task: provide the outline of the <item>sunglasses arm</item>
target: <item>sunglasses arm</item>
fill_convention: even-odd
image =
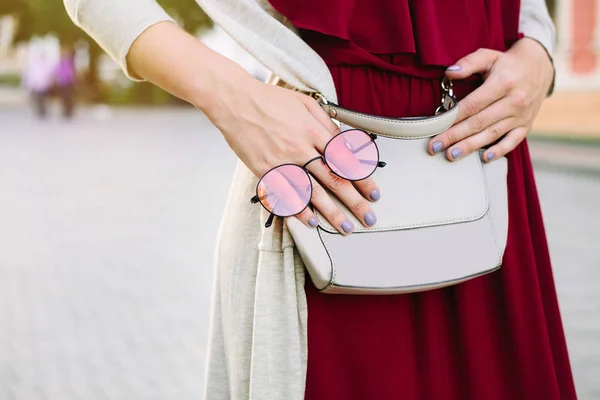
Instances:
[[[262,196],[259,199],[258,195],[253,196],[250,200],[251,203],[254,204],[258,203],[258,202],[263,200],[273,195],[273,193],[267,193],[266,195]]]
[[[265,224],[265,228],[269,228],[271,226],[275,216],[275,214],[271,212]],[[268,194],[264,196],[260,198],[259,199],[258,195],[253,196],[250,201],[251,201],[252,204],[256,204],[257,203],[261,200],[269,196],[271,194]]]
[[[275,214],[271,213],[270,214],[265,224],[265,228],[269,228],[271,226],[275,216]]]
[[[375,162],[370,160],[358,159],[359,162],[363,164],[370,165],[375,165]],[[378,168],[382,168],[386,166],[387,165],[386,162],[380,161],[376,163],[376,165]]]

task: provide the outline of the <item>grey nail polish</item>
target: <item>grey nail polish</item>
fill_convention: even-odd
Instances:
[[[448,71],[454,71],[454,72],[462,70],[460,69],[462,68],[458,65],[452,65],[447,68]]]
[[[318,221],[315,217],[311,217],[308,222],[309,226],[314,227],[318,226],[319,222]]]
[[[349,233],[352,231],[353,227],[352,223],[348,220],[345,220],[341,225],[342,228],[345,233]]]
[[[434,153],[439,153],[443,148],[443,143],[439,141],[435,141],[432,145],[432,150],[433,148]]]
[[[373,201],[378,201],[380,198],[380,192],[376,189],[371,192],[370,197]]]
[[[462,153],[462,150],[460,148],[456,148],[452,150],[451,153],[453,159],[456,159],[460,157]]]
[[[488,153],[487,158],[488,161],[492,161],[490,160],[494,159],[495,155],[493,152],[489,152],[491,153]]]
[[[374,213],[370,212],[368,212],[364,217],[365,222],[368,226],[372,226],[376,223],[377,219],[377,218]]]

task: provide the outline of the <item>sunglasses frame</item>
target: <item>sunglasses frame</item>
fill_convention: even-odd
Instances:
[[[293,163],[286,163],[277,165],[266,171],[258,181],[256,187],[256,195],[251,198],[251,203],[254,204],[259,203],[270,214],[265,224],[266,228],[270,227],[275,216],[283,218],[294,216],[300,214],[310,206],[313,192],[313,187],[311,178],[316,179],[306,167],[315,160],[321,159],[323,163],[327,166],[332,173],[342,179],[352,182],[360,181],[368,178],[376,172],[377,168],[382,168],[386,166],[385,162],[379,161],[380,153],[376,142],[377,136],[376,134],[355,128],[353,128],[340,132],[331,138],[326,144],[322,154],[307,161],[303,166]],[[274,213],[270,210],[260,201],[260,197],[258,191],[261,181],[267,174],[276,169],[285,166],[293,166],[301,169],[308,177],[310,185],[310,193],[309,200],[303,209],[298,212],[293,214],[283,216]],[[377,154],[377,163],[370,174],[360,179],[348,179],[335,172],[328,162],[325,155],[328,147],[337,137],[343,134],[355,130],[365,133],[371,140],[375,147]]]
[[[324,148],[323,153],[320,157],[330,170],[333,174],[343,179],[351,182],[355,182],[363,180],[368,178],[375,173],[376,170],[385,166],[387,163],[380,161],[380,154],[379,149],[376,142],[377,135],[360,129],[355,128],[351,128],[342,132],[340,132],[331,138],[327,143]],[[365,133],[366,135],[370,137],[372,142],[375,146],[377,154],[377,163],[373,169],[371,173],[363,178],[357,179],[349,179],[340,175],[333,170],[327,160],[325,156],[328,147],[332,142],[335,139],[342,134],[351,131],[357,131]],[[314,159],[308,161],[305,166],[314,160]]]

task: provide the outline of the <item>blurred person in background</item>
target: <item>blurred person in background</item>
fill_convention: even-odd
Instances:
[[[550,57],[556,32],[543,0],[268,0],[197,0],[207,14],[257,59],[286,82],[305,91],[317,91],[347,108],[381,116],[431,116],[438,105],[442,78],[451,77],[459,100],[456,124],[430,141],[425,151],[453,162],[483,148],[482,161],[492,163],[506,155],[508,163],[509,232],[502,269],[451,287],[412,294],[381,296],[350,296],[319,293],[309,279],[286,226],[278,219],[266,230],[263,212],[248,201],[255,193],[257,180],[272,167],[285,163],[301,164],[321,153],[338,128],[315,100],[307,95],[256,80],[242,68],[185,32],[152,0],[64,0],[72,19],[102,45],[132,79],[148,80],[196,106],[215,124],[239,159],[219,235],[206,389],[207,399],[299,400],[332,399],[424,400],[431,399],[520,399],[573,400],[576,396],[554,284],[540,206],[525,136],[553,84],[554,68]],[[365,227],[377,225],[370,203],[385,195],[371,178],[356,183],[340,182],[323,163],[314,162],[307,167],[316,179],[312,205],[342,234],[350,236],[355,228],[322,187],[331,189]],[[312,229],[319,223],[310,207],[295,217]],[[447,264],[460,263],[462,254],[447,254]]]
[[[73,115],[75,104],[75,85],[76,81],[75,58],[74,50],[67,46],[62,46],[60,57],[54,73],[54,91],[62,103],[63,117],[70,119]]]
[[[40,118],[45,118],[47,115],[47,103],[53,86],[55,75],[55,63],[46,51],[42,50],[33,51],[28,58],[28,61],[23,73],[22,80],[22,84],[30,94],[35,113]]]

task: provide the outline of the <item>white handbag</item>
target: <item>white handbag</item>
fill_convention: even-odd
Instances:
[[[352,127],[376,134],[381,159],[387,163],[386,168],[380,168],[371,176],[380,188],[381,200],[370,204],[378,219],[374,227],[367,228],[331,193],[332,198],[354,224],[355,231],[347,237],[341,234],[315,209],[320,222],[317,228],[309,228],[295,218],[286,218],[286,223],[301,257],[315,286],[323,293],[340,294],[400,294],[435,289],[457,284],[494,271],[500,267],[506,244],[508,227],[507,182],[507,160],[503,157],[489,163],[481,162],[481,152],[473,153],[453,162],[448,161],[443,153],[431,157],[426,150],[430,138],[453,126],[457,112],[456,102],[444,82],[445,93],[442,99],[442,105],[435,116],[414,118],[387,118],[355,112],[327,102],[319,96],[321,107],[334,119]]]

